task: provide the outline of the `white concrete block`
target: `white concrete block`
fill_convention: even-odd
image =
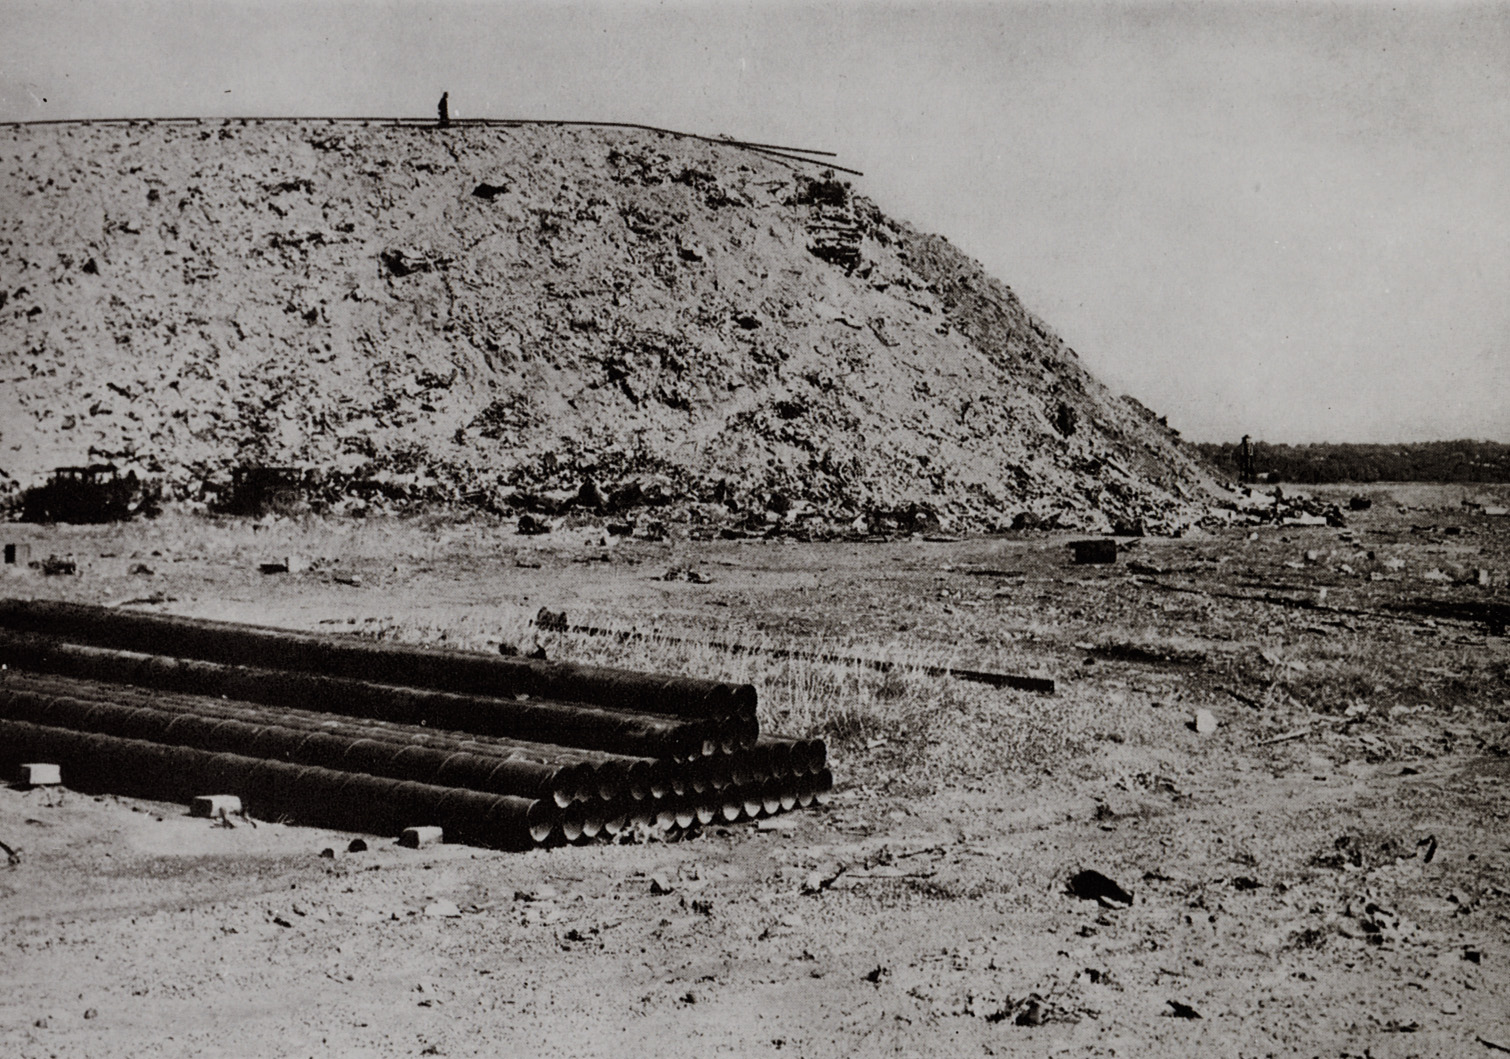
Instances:
[[[428,846],[443,843],[443,828],[436,826],[417,826],[405,828],[399,839],[399,845],[408,848],[422,848]]]
[[[196,817],[217,818],[224,814],[228,816],[242,813],[242,804],[240,798],[234,795],[207,795],[195,797],[191,805],[191,815]]]
[[[19,766],[21,782],[29,786],[49,786],[61,784],[61,772],[59,764],[49,763],[24,763]]]

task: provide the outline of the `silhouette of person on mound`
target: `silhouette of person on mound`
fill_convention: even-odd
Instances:
[[[1255,451],[1249,435],[1245,434],[1239,444],[1237,453],[1239,468],[1239,478],[1241,482],[1256,482]]]
[[[450,122],[448,103],[448,92],[443,92],[442,96],[438,104],[438,125],[443,128],[449,126]]]

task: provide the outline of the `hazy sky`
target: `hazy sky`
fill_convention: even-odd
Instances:
[[[1137,396],[1195,439],[1384,441],[1510,435],[1510,4],[1382,3],[814,3],[90,2],[0,3],[0,118],[203,115],[431,115],[444,88],[455,116],[585,118],[632,121],[834,150],[867,175],[856,184],[888,212],[945,235],[1019,292],[1112,388]]]

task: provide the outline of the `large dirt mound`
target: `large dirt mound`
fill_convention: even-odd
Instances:
[[[1094,528],[1141,519],[1155,531],[1190,521],[1205,490],[1203,472],[1160,421],[1135,401],[1114,398],[1011,292],[941,238],[919,233],[820,173],[732,147],[660,134],[612,129],[215,122],[23,126],[0,130],[0,468],[11,491],[42,479],[53,467],[108,459],[156,473],[181,497],[203,496],[239,465],[276,464],[317,468],[330,483],[370,482],[495,505],[596,481],[605,495],[672,498],[699,518],[830,525],[884,512],[938,513],[946,525],[983,530],[1022,522]]]

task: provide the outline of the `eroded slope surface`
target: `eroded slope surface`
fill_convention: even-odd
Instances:
[[[201,496],[240,464],[303,465],[336,482],[384,476],[439,495],[501,505],[514,494],[633,485],[690,506],[695,516],[797,523],[903,510],[937,512],[947,526],[986,529],[1024,521],[1094,528],[1141,519],[1153,530],[1189,522],[1204,491],[1202,472],[1151,412],[1109,393],[1013,294],[943,239],[919,233],[836,182],[748,151],[664,135],[620,130],[230,123],[8,127],[0,140],[0,467],[14,491],[59,466],[108,459],[160,475],[181,497]]]

